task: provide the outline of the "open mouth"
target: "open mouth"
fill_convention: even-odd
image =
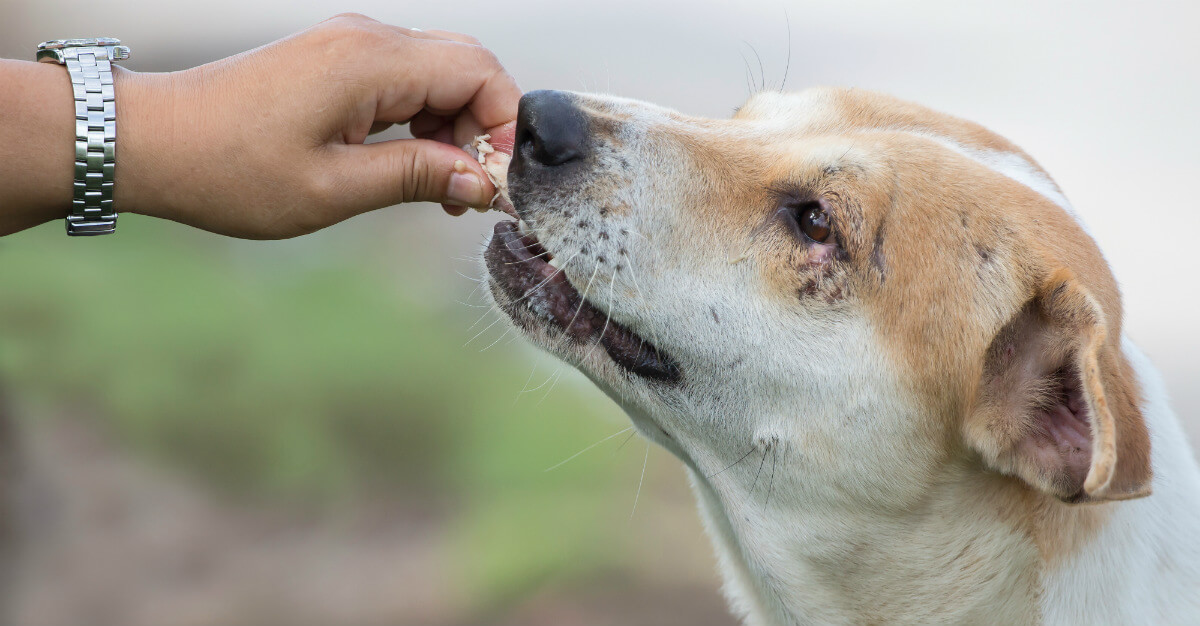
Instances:
[[[634,374],[661,382],[674,383],[680,381],[680,371],[675,361],[644,339],[610,318],[580,295],[533,235],[522,233],[515,221],[501,221],[495,225],[493,235],[486,253],[486,263],[494,283],[508,297],[500,304],[519,325],[525,324],[522,308],[551,327],[559,329],[564,337],[582,345],[595,342],[602,346],[617,365]]]

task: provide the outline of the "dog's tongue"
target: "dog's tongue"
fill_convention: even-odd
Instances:
[[[475,138],[471,144],[463,147],[468,153],[476,157],[490,180],[497,189],[497,193],[492,199],[487,209],[476,209],[486,213],[489,208],[503,212],[516,219],[520,219],[515,210],[508,195],[507,174],[511,156],[504,152],[496,150],[489,142],[491,135],[485,134]]]

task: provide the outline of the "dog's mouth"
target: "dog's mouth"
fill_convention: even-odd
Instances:
[[[640,336],[618,323],[581,296],[556,264],[554,258],[531,233],[522,233],[516,221],[503,221],[496,224],[486,253],[486,263],[495,289],[503,290],[503,298],[497,296],[496,301],[518,325],[528,328],[532,318],[560,332],[565,339],[587,348],[588,344],[598,343],[619,367],[633,374],[661,382],[674,383],[680,381],[680,371],[674,360]]]

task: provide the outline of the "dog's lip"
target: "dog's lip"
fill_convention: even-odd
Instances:
[[[531,316],[559,330],[563,336],[580,345],[599,343],[617,365],[634,374],[661,382],[674,383],[680,381],[680,371],[675,361],[643,338],[609,317],[580,295],[561,270],[550,264],[552,257],[532,234],[522,233],[515,221],[501,221],[496,224],[486,253],[486,263],[494,285],[503,290],[506,297],[498,300],[507,313],[520,324],[524,317]]]

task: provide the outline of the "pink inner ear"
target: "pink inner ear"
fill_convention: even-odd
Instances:
[[[1021,452],[1031,459],[1057,483],[1082,486],[1090,468],[1092,455],[1092,443],[1088,407],[1083,397],[1078,374],[1072,366],[1058,371],[1050,380],[1051,386],[1044,401],[1033,409],[1034,430],[1020,443]]]

